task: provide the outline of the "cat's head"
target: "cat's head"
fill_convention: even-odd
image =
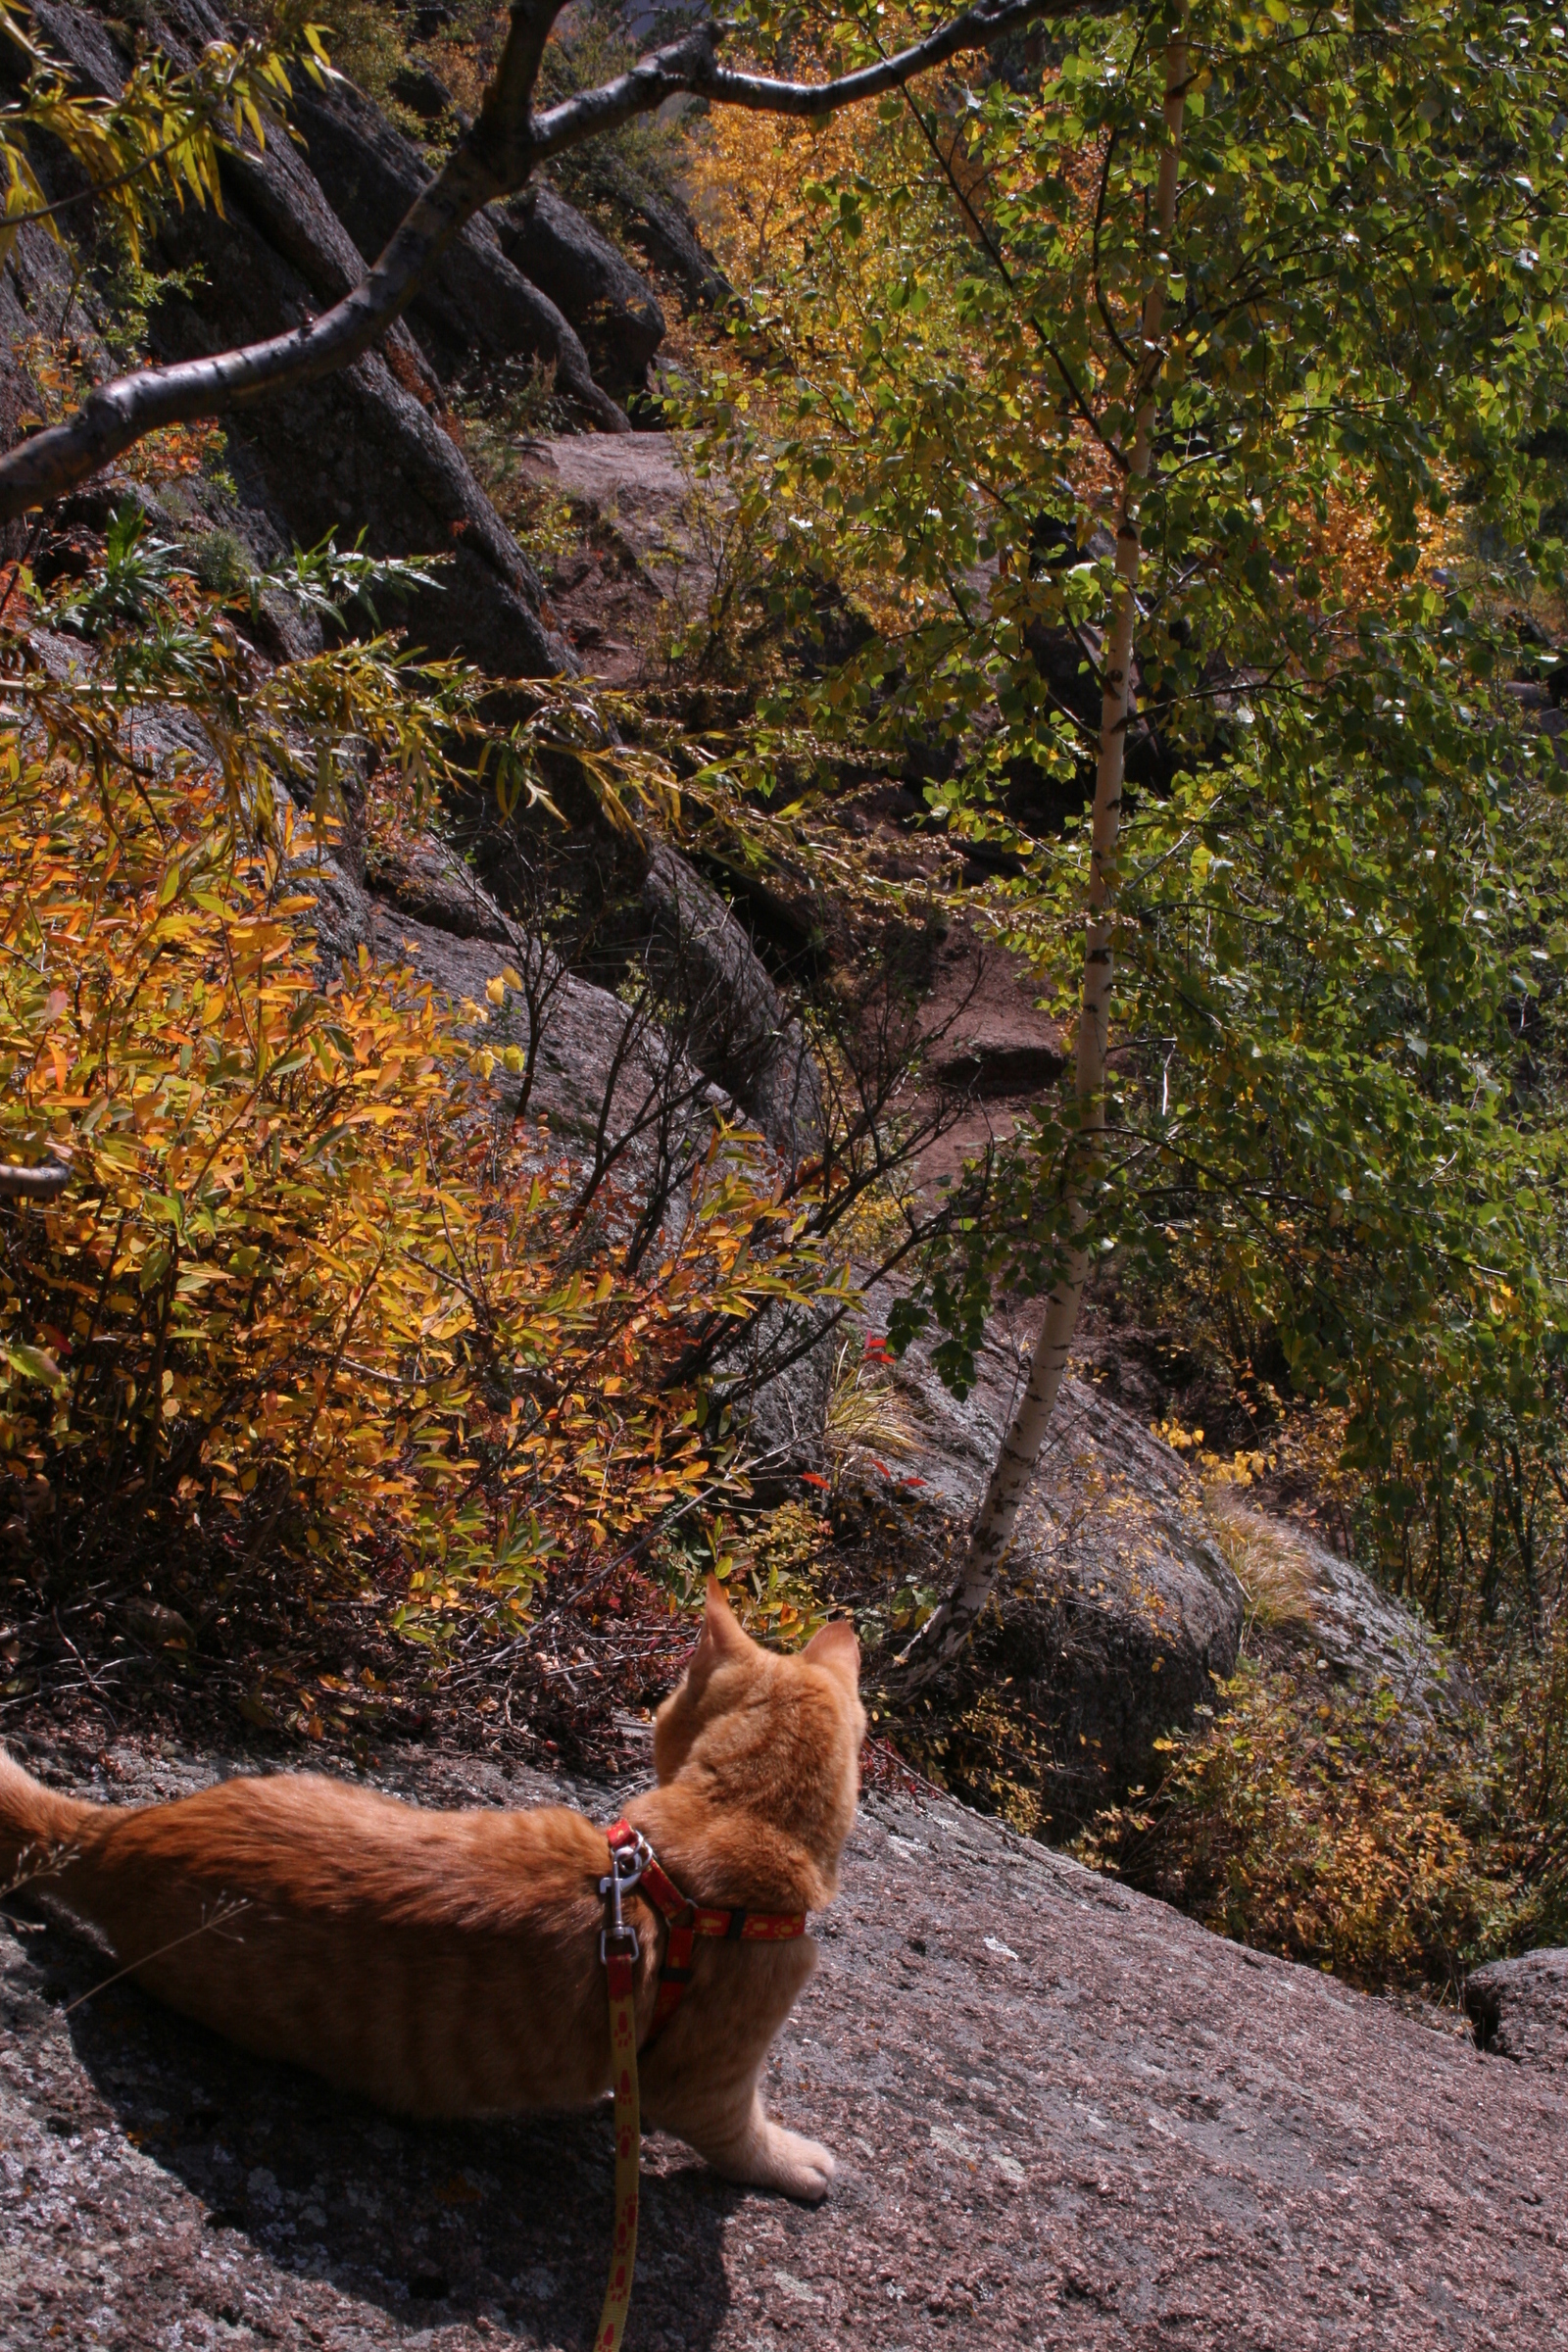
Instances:
[[[866,1727],[858,1695],[859,1648],[852,1624],[840,1619],[825,1625],[798,1654],[767,1651],[744,1633],[715,1579],[710,1579],[703,1634],[681,1683],[660,1708],[655,1726],[655,1763],[661,1785],[682,1774],[703,1775],[726,1798],[783,1824],[825,1803],[847,1834],[858,1792],[858,1757]]]

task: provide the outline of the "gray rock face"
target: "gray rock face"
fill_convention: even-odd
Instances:
[[[552,292],[513,264],[488,218],[471,220],[442,259],[437,275],[413,306],[412,319],[443,381],[459,376],[477,360],[533,359],[554,367],[558,386],[603,430],[627,431],[627,418],[594,380],[589,355]],[[365,94],[347,84],[327,96],[302,88],[296,100],[295,115],[309,142],[310,166],[335,213],[367,262],[378,254],[431,175],[418,152]],[[657,341],[664,329],[659,317]]]
[[[788,1014],[733,911],[676,852],[661,846],[650,860],[641,895],[653,928],[647,956],[651,967],[688,1013],[692,1024],[691,1050],[700,1066],[728,1093],[792,1165],[821,1149],[824,1131],[820,1083],[801,1022]]]
[[[641,895],[652,925],[646,960],[687,1012],[689,1049],[701,1068],[734,1101],[792,1168],[821,1150],[825,1129],[819,1077],[805,1031],[784,1006],[735,914],[678,854],[662,846],[651,859]],[[761,1495],[805,1470],[819,1471],[838,1334],[830,1310],[810,1313],[781,1306],[770,1309],[717,1368],[742,1407]]]
[[[1054,1825],[1065,1832],[1124,1789],[1153,1777],[1155,1738],[1188,1723],[1197,1704],[1212,1699],[1212,1679],[1234,1673],[1244,1618],[1244,1592],[1205,1529],[1195,1483],[1173,1450],[1089,1386],[1066,1381],[1003,1576],[1000,1622],[986,1621],[973,1638],[978,1682],[1010,1676],[1027,1687],[1035,1710],[1054,1727],[1054,1749],[1047,1795]],[[893,1387],[909,1434],[909,1466],[960,1544],[984,1488],[1026,1375],[1033,1321],[1009,1330],[1000,1315],[980,1353],[976,1387],[960,1401],[942,1386],[919,1343],[892,1370]],[[884,1328],[893,1295],[872,1293],[873,1328]]]
[[[648,365],[664,336],[665,320],[651,287],[596,227],[543,182],[511,200],[498,214],[498,234],[506,256],[570,318],[589,354],[596,373],[622,395],[645,385]]]
[[[290,891],[315,899],[313,922],[318,956],[318,967],[322,985],[334,977],[345,962],[354,963],[361,946],[372,946],[375,934],[372,904],[351,860],[311,842],[288,870]]]
[[[71,265],[64,250],[50,238],[41,223],[28,223],[19,228],[6,268],[0,273],[0,450],[13,447],[25,416],[38,415],[41,405],[38,389],[23,363],[28,337],[57,330],[71,290]],[[32,539],[33,517],[20,517],[0,527],[0,560],[9,563],[23,556]],[[4,63],[4,45],[0,42],[0,63]]]
[[[690,210],[676,197],[655,189],[612,152],[595,163],[595,192],[612,206],[625,237],[640,250],[651,267],[675,282],[687,314],[700,307],[721,308],[733,299],[734,289],[703,249]]]
[[[1383,1688],[1392,1690],[1404,1711],[1423,1717],[1452,1719],[1472,1695],[1469,1680],[1449,1657],[1443,1642],[1416,1613],[1380,1589],[1365,1572],[1328,1547],[1298,1523],[1271,1518],[1234,1503],[1215,1506],[1237,1546],[1235,1555],[1253,1607],[1293,1646],[1314,1653],[1335,1681],[1364,1694]]]
[[[661,595],[680,613],[692,616],[706,610],[715,582],[722,533],[713,526],[733,498],[720,479],[696,480],[688,466],[682,435],[642,430],[627,438],[573,436],[543,439],[527,444],[525,469],[610,532]]]
[[[472,871],[445,843],[430,835],[398,858],[379,857],[368,876],[375,897],[395,912],[461,939],[476,939],[507,946],[515,940],[515,928]]]
[[[1460,1695],[1441,1644],[1415,1615],[1383,1592],[1361,1569],[1308,1539],[1307,1547],[1314,1575],[1310,1603],[1310,1625],[1320,1652],[1327,1657],[1331,1670],[1365,1690],[1389,1684],[1405,1704],[1426,1713],[1451,1713]]]
[[[311,545],[334,529],[349,543],[363,526],[369,551],[392,556],[444,555],[441,588],[419,592],[385,616],[406,625],[413,642],[438,654],[464,653],[500,676],[551,674],[575,667],[568,651],[538,618],[539,581],[438,418],[436,380],[416,342],[402,323],[349,368],[252,405],[229,430],[230,466],[246,502],[260,507],[277,539]],[[171,296],[151,316],[151,340],[159,360],[188,359],[294,327],[344,293],[364,272],[360,253],[292,142],[273,137],[265,149],[224,153],[224,214],[167,208],[158,252],[164,267],[200,270],[203,289],[192,301]],[[44,29],[87,89],[117,89],[127,67],[113,38],[119,22],[53,0]],[[227,25],[201,0],[166,0],[143,11],[146,36],[172,63],[187,67],[207,42],[229,37]],[[1,49],[0,68],[15,70]]]
[[[628,2342],[699,2352],[839,2352],[850,2343],[905,2352],[1562,2352],[1564,2082],[1494,2060],[1332,1980],[1229,1942],[952,1802],[877,1795],[861,1805],[834,1906],[810,1922],[819,1963],[763,2070],[762,2096],[784,2126],[826,2140],[841,2169],[820,2210],[722,2188],[683,2148],[655,2132],[644,2148],[639,2261]],[[420,2338],[449,2352],[585,2344],[604,2294],[612,2204],[612,2137],[605,2110],[447,2125],[385,2117],[292,2069],[256,2061],[122,1985],[88,1999],[109,1970],[101,1952],[54,1926],[22,1934],[10,1900],[0,1921],[0,2135],[10,2193],[0,2197],[0,2338],[18,2351],[58,2343],[332,2345],[346,2352],[404,2352]],[[130,1728],[24,1759],[54,1784],[122,1803],[174,1796],[275,1757],[139,1740]],[[571,1804],[602,1823],[632,1793],[379,1742],[368,1782],[426,1805]]]
[[[1493,1963],[1471,1974],[1465,1984],[1465,2006],[1476,2028],[1478,2041],[1485,2050],[1568,2081],[1568,1948],[1551,1948]]]
[[[543,1025],[529,1116],[546,1118],[568,1158],[580,1163],[597,1131],[608,1091],[613,1089],[608,1123],[612,1139],[631,1125],[645,1096],[649,1072],[647,1056],[631,1055],[617,1073],[614,1066],[628,1030],[629,1008],[610,993],[568,974],[550,1001]],[[486,1012],[483,1041],[497,1051],[526,1043],[526,1016],[514,994],[491,1015],[485,992],[515,952],[516,930],[490,901],[495,919],[456,931],[428,918],[440,909],[427,898],[420,917],[378,899],[371,906],[375,946],[382,961],[403,962],[456,1006],[467,1003]],[[511,1122],[521,1083],[497,1070],[491,1082],[490,1098],[497,1122]]]
[[[565,974],[545,1008],[527,1115],[548,1119],[553,1147],[583,1172],[590,1167],[601,1126],[612,1148],[623,1136],[631,1139],[616,1173],[630,1191],[653,1188],[671,1140],[678,1162],[692,1139],[703,1149],[714,1117],[753,1119],[779,1152],[792,1160],[821,1134],[817,1077],[804,1034],[787,1018],[749,942],[729,911],[678,858],[661,850],[651,906],[679,903],[684,922],[703,934],[700,993],[719,994],[735,1017],[696,1022],[673,1037],[604,990]],[[519,956],[520,937],[511,920],[444,846],[430,841],[399,868],[371,870],[368,912],[375,953],[385,961],[403,961],[452,1003],[484,1013],[483,1041],[497,1051],[529,1045],[526,1009],[513,991],[498,1009],[487,1005],[486,986]],[[747,1427],[747,1446],[765,1494],[776,1483],[820,1466],[833,1353],[833,1337],[786,1307],[772,1307],[712,1365],[718,1386]],[[521,1081],[497,1068],[488,1087],[491,1115],[507,1124],[515,1114]],[[339,878],[334,868],[318,889],[323,950],[336,943]],[[671,1135],[662,1139],[653,1106],[661,1090],[677,1104]],[[684,1186],[677,1184],[670,1207],[677,1214]],[[686,977],[699,969],[694,949]]]

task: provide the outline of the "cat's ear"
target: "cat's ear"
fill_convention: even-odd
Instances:
[[[739,1656],[751,1646],[747,1637],[733,1613],[716,1575],[708,1578],[704,1629],[688,1672],[699,1675],[710,1671],[725,1659]]]
[[[805,1658],[847,1677],[853,1687],[858,1687],[860,1659],[859,1645],[851,1621],[845,1618],[832,1620],[821,1628],[807,1644],[802,1654]]]
[[[708,1608],[703,1613],[703,1644],[711,1644],[719,1658],[737,1658],[750,1644],[741,1628],[741,1620],[731,1608],[716,1575],[708,1577]]]

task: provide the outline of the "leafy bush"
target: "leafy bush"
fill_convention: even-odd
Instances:
[[[397,969],[318,969],[307,918],[323,841],[273,784],[278,771],[316,784],[327,843],[341,782],[365,766],[371,831],[411,827],[472,718],[472,682],[452,668],[407,669],[379,640],[251,678],[240,646],[187,577],[122,578],[139,543],[124,533],[72,610],[94,610],[93,672],[58,686],[25,645],[15,645],[0,756],[0,1158],[70,1153],[72,1181],[56,1201],[0,1206],[0,1516],[16,1515],[19,1555],[58,1591],[111,1557],[121,1570],[182,1545],[253,1567],[270,1545],[315,1556],[328,1575],[391,1559],[404,1630],[430,1636],[466,1610],[515,1625],[545,1570],[631,1559],[728,1475],[699,1432],[704,1400],[672,1379],[692,1327],[790,1293],[811,1266],[737,1138],[716,1132],[684,1205],[632,1278],[620,1269],[621,1227],[637,1210],[607,1186],[593,1221],[573,1220],[565,1176],[538,1130],[497,1128],[483,1087],[520,1049],[486,1042],[494,1004],[446,1007]],[[177,596],[150,676],[136,670],[132,606]],[[486,741],[483,758],[515,799],[526,779],[513,738]]]
[[[1403,1709],[1390,1689],[1362,1694],[1327,1688],[1312,1668],[1249,1659],[1223,1691],[1224,1711],[1162,1746],[1170,1762],[1157,1789],[1101,1814],[1077,1845],[1081,1857],[1177,1904],[1221,1934],[1337,1973],[1368,1988],[1455,1992],[1466,1971],[1493,1957],[1559,1942],[1568,1935],[1568,1625],[1560,1620],[1536,1651],[1500,1644],[1489,1670],[1471,1677],[1472,1701],[1462,1722],[1441,1723]]]
[[[1225,1713],[1187,1739],[1164,1742],[1171,1763],[1154,1796],[1102,1812],[1078,1845],[1084,1858],[1174,1902],[1215,1931],[1379,1989],[1396,1985],[1447,1987],[1505,1933],[1511,1889],[1491,1876],[1465,1823],[1471,1798],[1452,1744],[1427,1723],[1405,1715],[1389,1690],[1367,1697],[1324,1690],[1319,1677],[1247,1664],[1224,1690]]]

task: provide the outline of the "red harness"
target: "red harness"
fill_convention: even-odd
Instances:
[[[806,1916],[698,1905],[682,1895],[664,1872],[647,1839],[622,1818],[607,1832],[612,1869],[599,1886],[609,1911],[599,1944],[608,1982],[615,2132],[615,2236],[610,2278],[593,2352],[620,2352],[629,2307],[635,2262],[639,2198],[640,2120],[635,2014],[635,1965],[639,1950],[637,1932],[623,1917],[623,1897],[639,1887],[668,1924],[668,1936],[649,2037],[650,2042],[679,2006],[692,1976],[692,1953],[697,1936],[735,1940],[789,1940],[805,1935]]]
[[[803,1936],[807,1924],[805,1912],[779,1913],[700,1905],[681,1893],[668,1877],[645,1838],[621,1818],[606,1834],[613,1857],[634,1853],[637,1863],[635,1877],[617,1873],[623,1893],[634,1886],[663,1917],[669,1930],[648,2042],[654,2038],[679,2007],[691,1980],[695,1939],[700,1936],[729,1940],[783,1941]]]

